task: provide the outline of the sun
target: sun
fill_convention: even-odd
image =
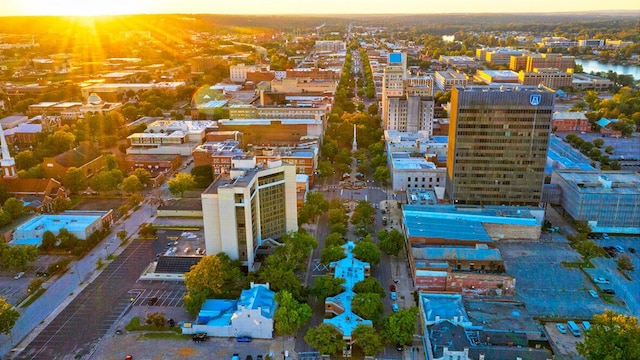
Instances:
[[[148,1],[114,0],[58,0],[54,1],[46,0],[31,0],[26,2],[30,8],[31,12],[44,15],[82,16],[122,15],[136,13],[140,12],[140,2],[148,3]]]

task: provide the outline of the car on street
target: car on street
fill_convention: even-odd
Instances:
[[[245,359],[246,360],[253,360],[253,359],[252,355],[247,355]]]
[[[207,340],[208,339],[208,335],[205,333],[197,333],[192,336],[192,340],[195,342],[202,342]]]
[[[17,280],[21,278],[25,273],[26,272],[20,272],[14,276],[14,280]]]
[[[636,249],[634,248],[630,248],[628,249],[630,253],[634,254],[636,253]]]
[[[397,303],[393,303],[392,308],[393,312],[398,312],[399,310],[398,304]]]
[[[612,289],[604,289],[601,291],[605,294],[610,295],[614,295],[616,294],[614,290]]]
[[[567,332],[567,331],[566,327],[562,324],[558,324],[560,323],[556,324],[556,327],[558,331],[562,334],[566,334]]]
[[[397,300],[397,293],[394,291],[390,293],[391,297],[391,300],[395,300],[393,301]]]
[[[391,292],[396,292],[396,285],[394,284],[390,284],[389,288]]]
[[[236,341],[239,342],[251,342],[252,340],[253,339],[249,336],[237,336]]]
[[[604,240],[608,240],[609,239],[609,235],[607,233],[603,233],[602,236],[602,237]]]
[[[603,277],[594,277],[593,279],[594,283],[601,284],[609,284],[610,282],[609,280]]]
[[[152,306],[157,303],[158,299],[157,297],[153,297],[149,299],[148,298],[147,304],[148,306]]]
[[[240,360],[240,357],[238,353],[234,353],[232,356],[231,360]]]
[[[624,253],[625,252],[623,247],[619,245],[615,245],[614,247],[616,250],[617,251],[620,253]]]
[[[263,356],[261,355],[257,355],[256,360],[263,360]]]
[[[403,345],[399,344],[396,345],[396,350],[399,351],[403,351],[404,348]]]
[[[591,290],[588,291],[590,295],[594,298],[598,298],[599,297],[597,291],[591,289]]]

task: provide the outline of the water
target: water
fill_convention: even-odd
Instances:
[[[635,66],[631,65],[629,66],[614,64],[603,63],[595,60],[586,60],[576,59],[576,64],[582,65],[585,73],[598,72],[605,72],[611,71],[615,72],[619,74],[632,75],[635,80],[640,79],[640,66]]]

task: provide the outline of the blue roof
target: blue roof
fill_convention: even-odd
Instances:
[[[545,166],[545,174],[550,174],[554,171],[552,170],[563,169],[595,170],[591,165],[591,160],[557,136],[551,135],[549,140],[549,144],[547,156],[547,162]]]
[[[199,106],[199,108],[204,109],[210,108],[210,109],[223,107],[227,102],[226,100],[211,100]]]
[[[456,260],[500,261],[502,260],[499,249],[489,248],[465,247],[455,247],[451,246],[447,247],[439,247],[429,246],[420,248],[413,245],[411,249],[414,259]]]
[[[273,318],[276,306],[275,298],[275,292],[271,291],[267,286],[254,285],[254,287],[250,289],[242,291],[240,298],[237,303],[238,307],[244,307],[248,309],[256,309],[260,308],[262,316],[269,318]]]
[[[345,248],[346,257],[338,261],[330,263],[330,267],[334,269],[334,277],[345,279],[344,287],[345,291],[335,296],[326,298],[326,301],[333,302],[339,305],[344,311],[340,314],[332,318],[323,320],[323,322],[334,326],[342,333],[344,337],[350,337],[353,330],[360,325],[373,325],[372,321],[364,319],[352,312],[351,305],[351,301],[355,294],[352,289],[356,283],[365,279],[365,269],[369,267],[369,264],[355,258],[352,251],[356,244],[350,241],[341,247]]]
[[[237,308],[237,300],[211,299],[207,299],[203,305],[198,315],[197,323],[218,326],[222,326],[229,325],[232,316]]]

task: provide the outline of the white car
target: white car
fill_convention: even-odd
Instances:
[[[598,298],[599,297],[597,291],[593,290],[590,290],[588,291],[590,295],[594,298]]]
[[[567,332],[566,327],[562,324],[558,324],[560,323],[556,324],[556,327],[561,334],[566,334]]]
[[[20,272],[14,276],[14,280],[17,280],[21,278],[25,273],[24,272]]]
[[[624,253],[625,252],[623,247],[619,245],[617,245],[613,247],[620,253]]]
[[[594,277],[593,279],[594,283],[601,284],[609,284],[610,282],[609,280],[603,277]]]

